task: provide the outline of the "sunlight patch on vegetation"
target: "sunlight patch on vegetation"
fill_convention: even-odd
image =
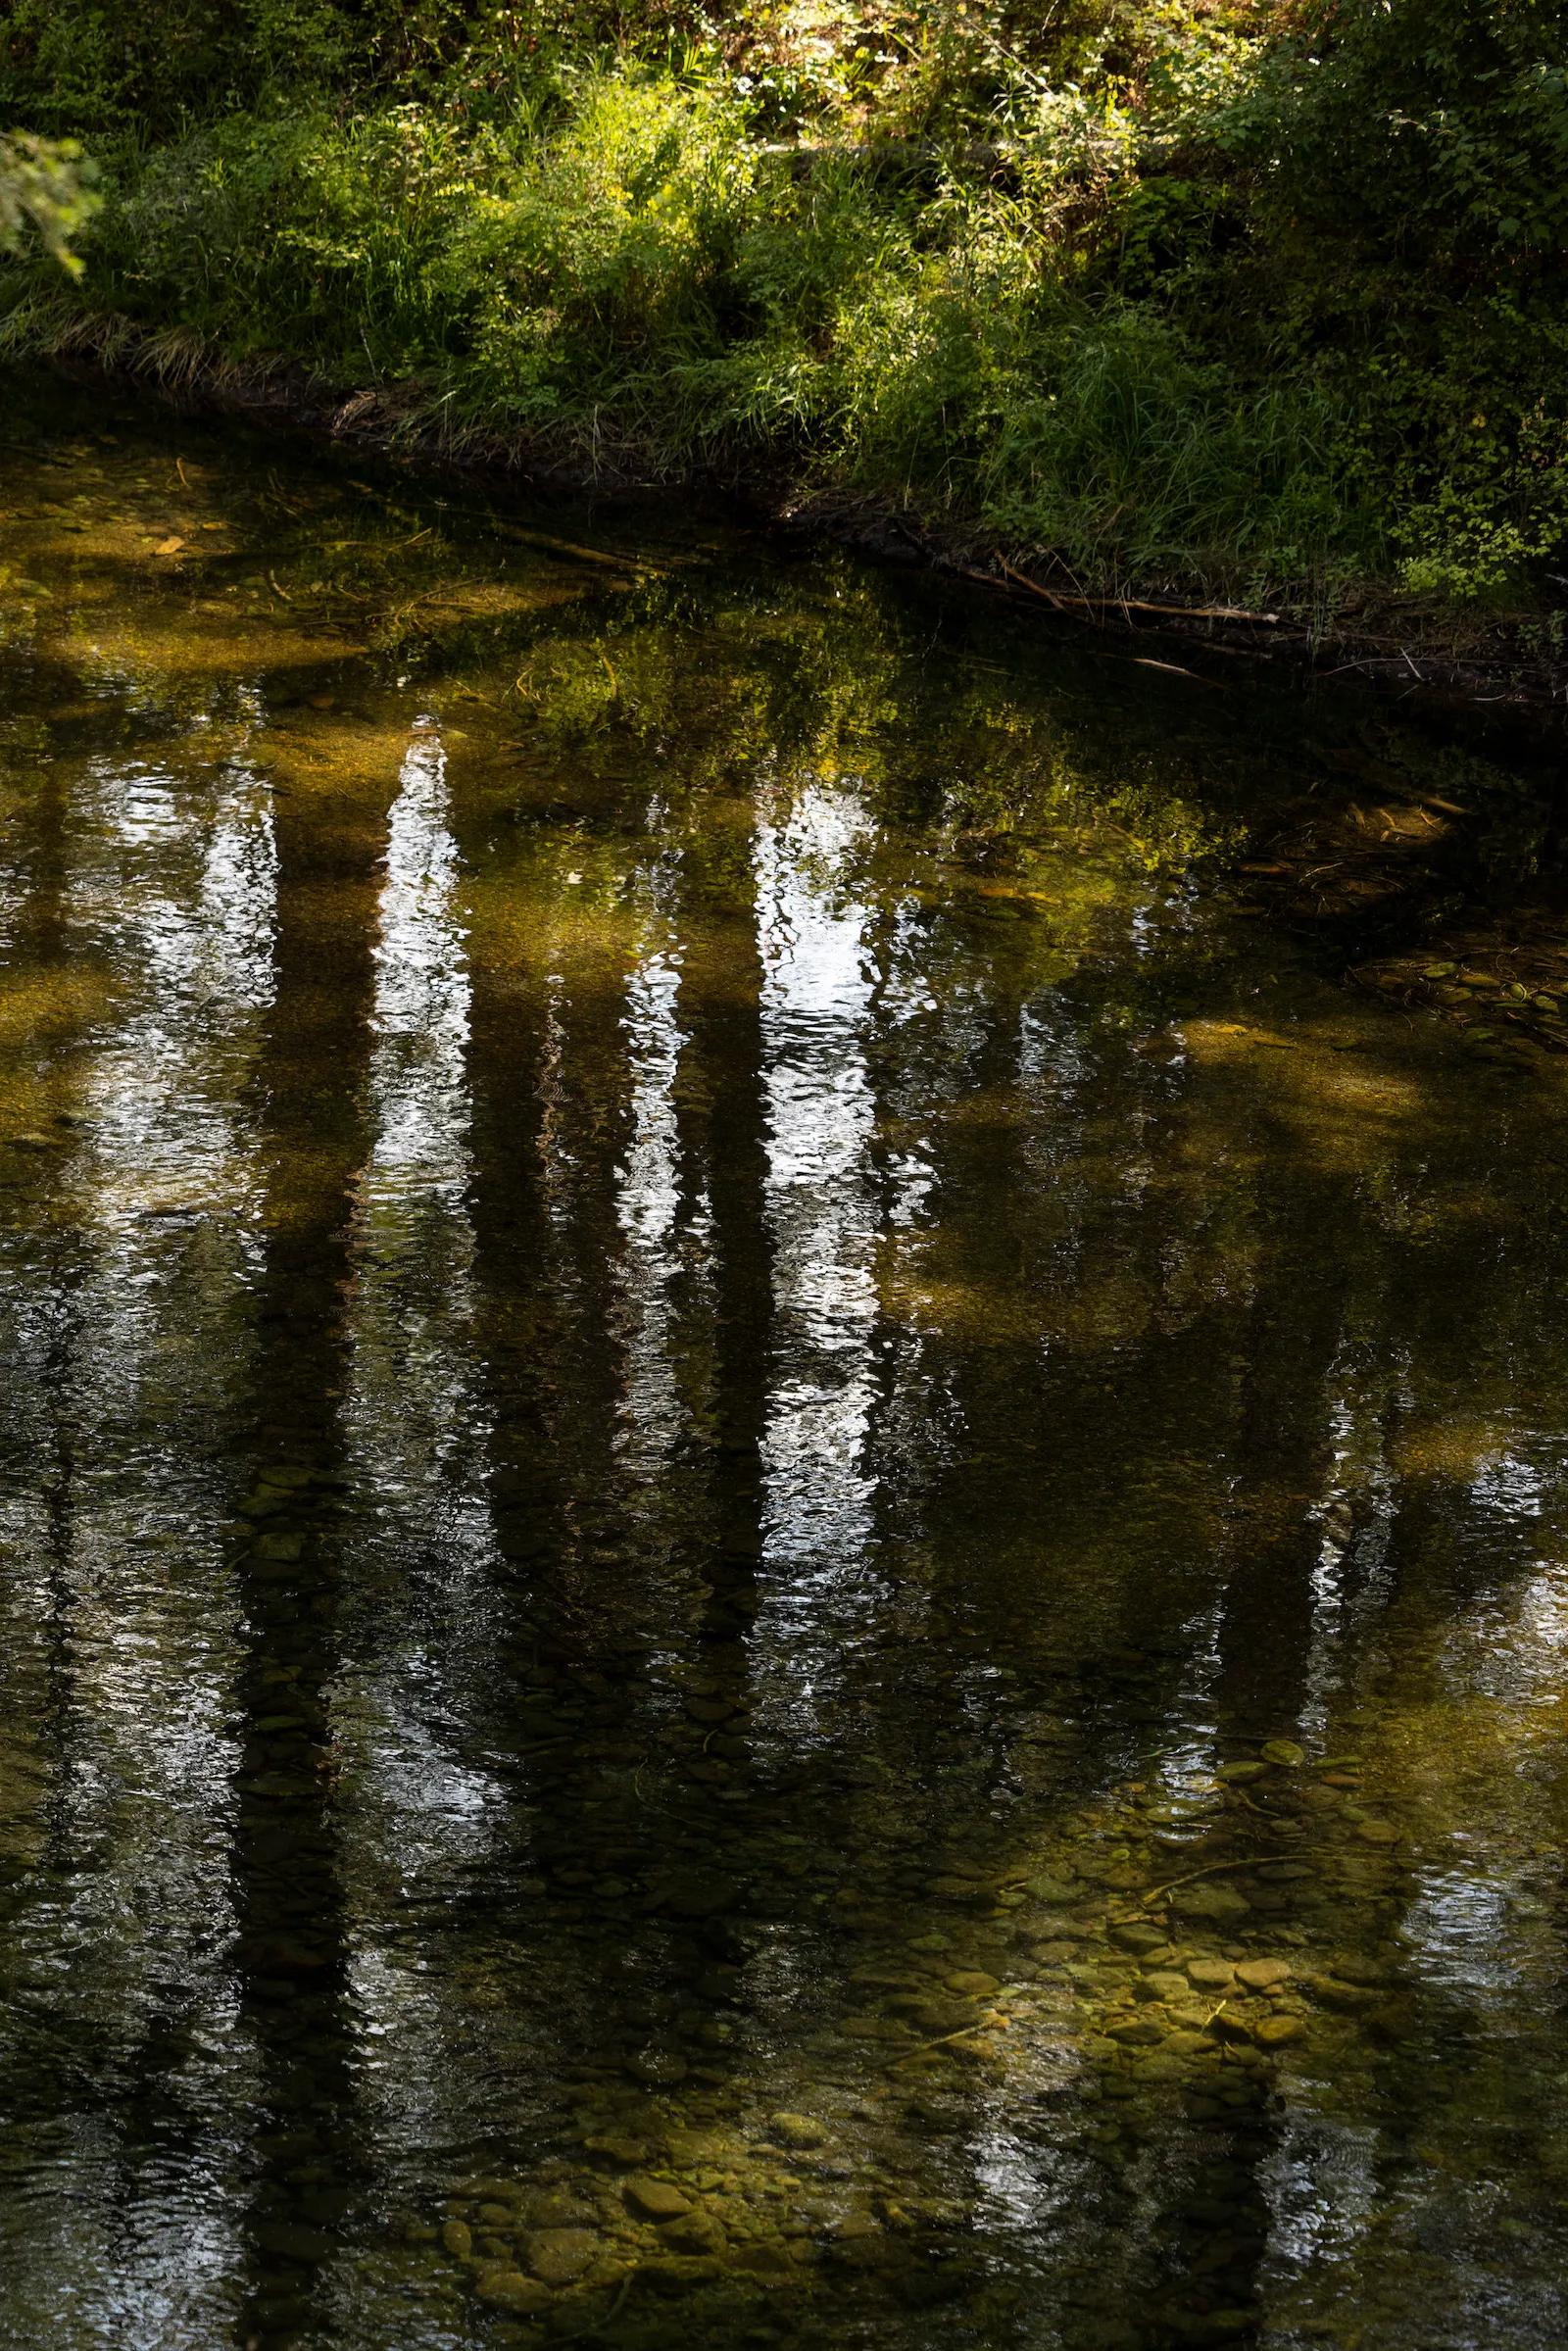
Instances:
[[[805,0],[700,10],[338,6],[335,0],[173,0],[116,25],[75,0],[18,0],[0,62],[0,111],[91,141],[106,190],[86,289],[69,299],[25,257],[8,267],[11,351],[69,347],[83,312],[185,339],[148,355],[159,371],[294,364],[342,393],[374,386],[414,434],[486,438],[579,474],[649,480],[705,472],[816,500],[858,500],[1049,561],[1080,587],[1200,590],[1343,612],[1378,580],[1433,601],[1548,602],[1568,526],[1568,333],[1558,263],[1568,220],[1568,31],[1541,0],[1409,0],[1345,13],[1320,0],[890,0],[849,13]]]

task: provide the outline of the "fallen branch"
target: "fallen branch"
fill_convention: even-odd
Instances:
[[[1050,589],[1022,573],[999,555],[996,560],[1004,573],[1022,587],[1058,609],[1080,609],[1098,612],[1142,612],[1174,619],[1205,619],[1261,626],[1277,626],[1283,615],[1228,606],[1185,607],[1126,597],[1097,597]],[[992,574],[962,566],[961,575],[996,587],[998,583]]]
[[[660,568],[640,559],[592,548],[554,535],[490,517],[488,527],[498,536],[547,552],[565,556],[574,560],[623,572],[631,572],[654,577],[665,575]]]
[[[1044,587],[1019,572],[1003,558],[999,556],[997,560],[1004,573],[1024,588],[1048,601],[1057,610],[1066,610],[1064,600],[1054,592]],[[1081,603],[1086,601],[1081,597],[1076,600]]]

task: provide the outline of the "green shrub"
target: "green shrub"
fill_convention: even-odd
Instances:
[[[981,488],[985,513],[1000,530],[1062,552],[1095,578],[1124,583],[1167,577],[1229,577],[1255,594],[1320,574],[1335,563],[1376,560],[1378,535],[1348,460],[1348,419],[1325,396],[1299,384],[1258,389],[1240,388],[1217,362],[1195,351],[1169,323],[1135,310],[1102,312],[1033,350],[985,461]]]
[[[719,91],[608,75],[591,79],[560,135],[524,148],[496,190],[479,195],[445,250],[433,276],[466,323],[465,403],[501,420],[533,418],[557,412],[572,394],[600,404],[667,362],[719,350],[738,248],[755,213],[756,162],[734,103]]]
[[[74,244],[97,211],[96,169],[74,140],[47,140],[34,133],[0,136],[0,254],[17,252],[30,235],[36,239],[51,259],[74,274],[79,274],[82,266]]]
[[[1568,567],[1568,10],[1536,0],[895,0],[831,20],[802,0],[11,0],[0,39],[0,118],[92,137],[106,191],[83,300],[232,358],[298,358],[344,386],[400,380],[411,414],[532,435],[541,448],[665,474],[696,464],[868,493],[1063,556],[1088,583],[1179,582],[1320,600],[1338,579],[1396,571],[1427,596],[1519,600]],[[59,315],[58,271],[10,260],[13,346]],[[771,149],[781,127],[808,142],[801,159]]]

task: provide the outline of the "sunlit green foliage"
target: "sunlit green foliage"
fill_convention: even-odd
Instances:
[[[17,250],[31,230],[52,260],[77,274],[82,267],[72,243],[97,208],[94,169],[74,140],[49,140],[28,132],[0,137],[0,253]]]
[[[887,0],[844,16],[808,0],[757,0],[710,11],[677,5],[479,7],[465,0],[165,0],[116,18],[82,0],[15,0],[0,56],[0,105],[47,129],[92,135],[111,183],[86,299],[162,328],[176,324],[223,359],[301,358],[342,386],[399,386],[410,417],[523,436],[544,455],[657,477],[699,465],[894,501],[1062,558],[1086,581],[1200,583],[1323,603],[1351,580],[1397,570],[1425,594],[1520,597],[1560,560],[1568,525],[1568,321],[1559,264],[1568,219],[1568,30],[1545,0]],[[24,306],[10,343],[48,340],[50,318]]]

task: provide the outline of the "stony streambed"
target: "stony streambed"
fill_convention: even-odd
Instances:
[[[811,2039],[810,2108],[758,2113],[743,2026],[700,2025],[692,2055],[636,2056],[575,2108],[576,2139],[524,2175],[468,2179],[402,2232],[438,2274],[446,2255],[478,2304],[528,2322],[544,2340],[614,2321],[616,2340],[675,2340],[692,2322],[662,2306],[694,2295],[708,2327],[717,2307],[757,2319],[763,2334],[838,2325],[818,2305],[862,2307],[876,2289],[913,2306],[962,2300],[976,2289],[969,2215],[901,2188],[910,2170],[966,2112],[978,2070],[999,2094],[1090,2099],[1086,2139],[1102,2165],[1126,2167],[1170,2113],[1214,2131],[1218,2184],[1227,2173],[1225,2125],[1266,2105],[1280,2066],[1334,2070],[1365,2036],[1395,2046],[1413,2031],[1412,2003],[1389,1931],[1397,1888],[1399,1830],[1368,1797],[1358,1757],[1309,1760],[1296,1741],[1275,1740],[1161,1803],[1136,1785],[1113,1791],[1076,1836],[1057,1837],[1002,1880],[956,1855],[920,1886],[923,1932],[879,1947],[886,1921],[857,1909],[854,1942],[876,1953],[849,1969],[850,2009]],[[1227,2304],[1227,2256],[1244,2265],[1252,2248],[1213,2228],[1205,2295],[1172,2316],[1184,2341],[1229,2341],[1251,2327],[1246,2309]],[[1079,2308],[1076,2339],[1112,2344],[1145,2340],[1141,2326]],[[732,1957],[746,1905],[710,1893],[715,1958]],[[781,2294],[816,2297],[799,2322],[779,2319]]]
[[[1568,1150],[1552,796],[1481,722],[1449,743],[1388,703],[1204,684],[826,555],[762,547],[673,514],[543,514],[51,398],[0,450],[0,2341],[82,2351],[474,2351],[596,2342],[626,2351],[1553,2351],[1568,2334],[1567,1974],[1568,1268],[1556,1200]]]
[[[1000,2323],[1008,2301],[979,2258],[972,2211],[942,2184],[980,2096],[1048,2113],[1102,2170],[1124,2177],[1176,2128],[1207,2147],[1202,2264],[1158,2321],[1192,2343],[1230,2341],[1251,2329],[1246,2299],[1258,2243],[1224,2196],[1248,2184],[1245,2143],[1274,2103],[1281,2069],[1335,2079],[1416,2036],[1418,2000],[1396,1931],[1406,1867],[1399,1825],[1357,1753],[1318,1756],[1281,1737],[1172,1787],[1116,1786],[1000,1869],[957,1850],[914,1860],[908,1826],[898,1823],[901,1866],[833,1859],[795,1838],[771,1848],[754,1794],[742,1823],[646,1873],[633,1843],[567,1849],[549,1881],[584,1940],[650,1930],[674,1980],[662,2031],[584,2066],[528,2166],[455,2179],[440,2200],[398,2223],[393,2275],[425,2307],[466,2306],[496,2341],[521,2343],[610,2332],[615,2341],[661,2343],[740,2327],[760,2339],[834,2339],[845,2326],[875,2327],[878,2308],[972,2307],[977,2324]],[[647,1802],[647,1782],[733,1792],[751,1759],[750,1703],[710,1674],[670,1683],[657,1739],[636,1751],[594,1728],[605,1707],[566,1665],[546,1665],[547,1630],[523,1624],[535,1662],[530,1734],[606,1772],[629,1818]],[[301,1463],[270,1465],[241,1505],[254,1530],[246,1570],[266,1586],[321,1544],[337,1503],[331,1485]],[[770,1925],[804,1893],[829,1908],[831,1975],[809,1999],[810,2029],[785,2049],[764,1992]],[[260,1720],[246,1784],[253,1802],[297,1800],[326,1760],[297,1712]],[[1086,2286],[1065,2314],[1076,2342],[1133,2347],[1149,2333]],[[1072,1734],[1039,1720],[1020,1727],[1024,1754],[1047,1788]],[[271,2241],[282,2262],[319,2247],[319,2229],[283,2221]],[[309,1933],[269,1956],[310,1970]],[[901,1894],[919,1931],[900,1933]],[[270,2310],[287,2322],[287,2280]]]

